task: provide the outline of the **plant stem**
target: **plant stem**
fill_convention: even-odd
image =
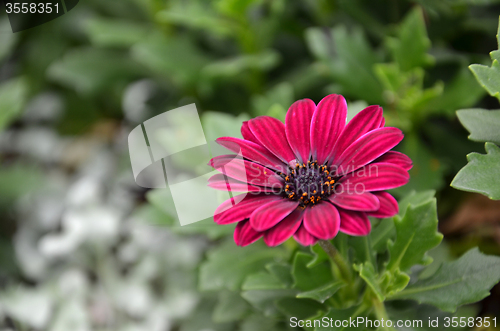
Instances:
[[[352,273],[345,260],[332,244],[329,240],[320,240],[318,243],[325,252],[329,256],[331,260],[338,268],[343,278],[349,283],[352,281]]]
[[[379,300],[378,298],[374,298],[373,301],[373,306],[375,314],[378,320],[382,322],[383,319],[383,323],[384,327],[381,327],[380,330],[385,330],[390,331],[395,330],[391,327],[388,327],[386,321],[390,319],[386,311],[384,303]]]

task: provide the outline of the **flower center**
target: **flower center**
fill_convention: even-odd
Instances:
[[[294,168],[290,167],[287,175],[281,174],[285,181],[285,192],[288,198],[295,201],[299,200],[301,207],[310,204],[315,204],[331,194],[335,181],[329,172],[327,166],[323,165],[319,166],[317,161],[308,161],[307,164],[297,164]]]

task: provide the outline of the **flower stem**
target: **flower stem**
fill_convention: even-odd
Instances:
[[[330,259],[338,268],[342,277],[349,283],[351,282],[352,278],[352,273],[345,260],[342,256],[332,244],[329,240],[320,240],[318,243],[325,252],[330,258]]]
[[[389,317],[386,311],[384,303],[379,300],[378,298],[374,298],[373,301],[373,306],[375,314],[378,320],[382,322],[383,321],[384,326],[379,329],[382,330],[391,331],[395,330],[394,328],[387,326],[387,320],[389,320]]]

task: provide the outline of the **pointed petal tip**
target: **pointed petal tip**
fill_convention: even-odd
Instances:
[[[366,214],[367,213],[339,209],[340,219],[341,217],[340,231],[346,234],[353,236],[364,236],[368,235],[371,231],[371,223]]]
[[[302,222],[303,210],[299,209],[296,209],[273,227],[265,232],[264,236],[264,240],[267,245],[272,247],[280,245],[290,238],[296,233]]]
[[[255,231],[250,225],[249,220],[245,220],[238,223],[233,234],[233,238],[237,246],[241,246],[243,247],[252,244],[263,236],[263,233]]]
[[[299,244],[303,246],[308,246],[313,245],[319,240],[316,238],[306,230],[303,224],[302,224],[293,236],[293,237]]]
[[[332,204],[328,202],[323,202],[311,207],[306,207],[304,215],[304,226],[307,231],[315,237],[319,239],[326,240],[334,238],[338,234],[340,223],[340,216],[336,207]]]

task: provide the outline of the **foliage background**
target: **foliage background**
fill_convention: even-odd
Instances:
[[[194,227],[177,227],[168,191],[144,191],[133,182],[125,139],[132,128],[159,113],[194,102],[202,113],[202,121],[208,138],[237,134],[242,120],[265,113],[282,119],[289,104],[305,96],[317,102],[328,93],[341,93],[348,99],[350,116],[369,104],[382,104],[388,124],[402,128],[407,138],[399,148],[414,160],[411,183],[393,193],[401,198],[413,190],[437,190],[440,229],[445,235],[446,245],[432,253],[437,262],[456,256],[477,245],[488,254],[500,254],[500,207],[498,202],[448,187],[453,177],[466,163],[465,154],[484,151],[483,145],[467,140],[467,134],[455,116],[457,108],[498,108],[498,100],[488,97],[467,68],[470,63],[489,63],[488,53],[497,48],[495,39],[500,3],[493,0],[404,1],[400,0],[303,1],[227,0],[208,1],[112,0],[82,0],[75,9],[55,21],[12,35],[5,15],[0,18],[0,281],[0,326],[6,330],[258,330],[282,328],[271,318],[265,318],[233,292],[243,281],[223,285],[205,277],[201,261],[233,246],[227,239],[233,228],[213,226],[210,220]],[[500,315],[500,291],[497,285],[490,296],[472,309],[479,316]],[[286,259],[296,247],[288,243],[242,271],[240,276],[274,259]],[[229,264],[231,256],[223,257],[221,266]]]

